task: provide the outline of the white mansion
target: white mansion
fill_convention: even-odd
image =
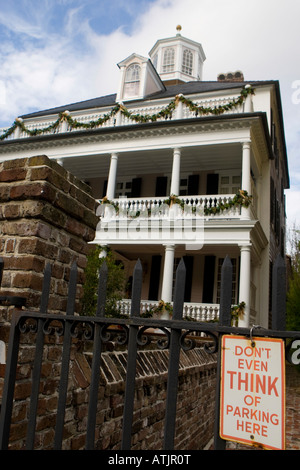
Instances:
[[[205,55],[201,44],[183,37],[178,26],[176,37],[158,40],[149,53],[150,59],[134,53],[118,64],[120,77],[117,93],[22,116],[10,128],[0,130],[0,161],[42,154],[56,160],[73,174],[91,185],[95,198],[100,200],[99,211],[100,219],[95,238],[95,244],[110,247],[123,263],[129,280],[137,258],[141,260],[144,274],[142,296],[143,309],[160,301],[172,302],[174,274],[179,258],[184,257],[187,273],[185,296],[185,312],[201,320],[217,319],[219,306],[220,269],[225,256],[229,255],[233,265],[232,304],[245,303],[244,313],[239,320],[240,325],[258,324],[268,327],[270,312],[270,291],[272,264],[278,253],[284,254],[285,238],[285,207],[284,190],[289,187],[289,180],[280,93],[278,81],[245,81],[242,72],[220,74],[215,81],[202,81],[202,71]]]

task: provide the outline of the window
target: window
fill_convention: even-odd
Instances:
[[[119,180],[116,185],[116,189],[115,196],[116,198],[125,197],[130,197],[131,195],[132,182],[131,178],[127,179],[124,178],[123,180]]]
[[[237,175],[221,175],[220,178],[220,184],[219,193],[222,194],[236,194],[241,187],[241,179],[240,175],[235,174]]]
[[[179,195],[187,195],[188,193],[188,178],[181,178],[180,181]]]
[[[186,48],[183,52],[182,68],[182,72],[188,74],[188,75],[192,75],[193,67],[193,54],[191,50],[187,49]]]
[[[141,69],[139,65],[137,64],[132,64],[127,68],[125,78],[124,93],[124,97],[131,97],[136,96],[139,94],[140,82],[140,73]]]
[[[161,70],[165,73],[174,71],[175,63],[175,52],[174,48],[168,48],[164,50],[163,59],[163,70]]]

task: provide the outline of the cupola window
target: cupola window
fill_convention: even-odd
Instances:
[[[163,72],[165,73],[172,72],[174,71],[175,63],[175,52],[174,48],[167,48],[164,50],[163,59]]]
[[[124,93],[124,97],[132,97],[137,96],[139,95],[140,83],[141,67],[137,64],[135,63],[128,66],[125,76]]]
[[[182,72],[188,74],[188,75],[192,75],[193,67],[193,53],[191,50],[187,49],[186,48],[183,52],[182,68]]]

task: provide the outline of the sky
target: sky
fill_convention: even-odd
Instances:
[[[178,23],[182,26],[182,35],[202,44],[206,57],[203,73],[203,80],[216,80],[219,73],[240,70],[244,73],[245,80],[279,80],[281,93],[290,176],[290,189],[286,191],[287,213],[288,226],[299,226],[300,214],[300,31],[299,25],[300,7],[299,0],[163,0],[0,0],[0,127],[10,127],[17,116],[32,112],[117,92],[119,77],[117,63],[135,52],[146,57],[157,39],[175,36]]]

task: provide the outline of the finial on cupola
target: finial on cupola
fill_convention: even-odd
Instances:
[[[180,35],[180,32],[182,29],[181,25],[177,25],[176,29],[177,31],[177,35]]]

